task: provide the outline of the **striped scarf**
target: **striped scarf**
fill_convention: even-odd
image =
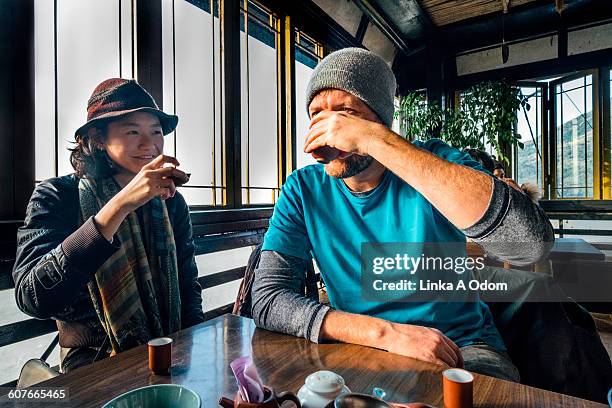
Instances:
[[[131,212],[121,224],[114,237],[121,246],[96,272],[95,277],[87,285],[97,315],[108,336],[114,353],[117,353],[147,342],[150,338],[160,337],[179,330],[181,325],[181,306],[175,241],[165,202],[156,197],[142,207],[143,219],[142,226],[136,211]],[[97,213],[121,189],[111,176],[103,180],[81,179],[79,183],[79,196],[82,220],[86,220]],[[143,241],[144,236],[147,241],[147,246]],[[146,234],[140,233],[142,228]]]

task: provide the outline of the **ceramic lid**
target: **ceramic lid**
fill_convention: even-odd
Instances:
[[[305,382],[306,387],[312,391],[318,393],[339,393],[343,388],[345,384],[344,379],[336,373],[329,371],[319,371],[309,375],[306,379]]]

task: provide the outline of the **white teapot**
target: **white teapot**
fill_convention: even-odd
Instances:
[[[303,408],[324,408],[337,397],[344,394],[350,393],[349,389],[345,384],[344,379],[339,375],[330,371],[319,371],[309,375],[305,380],[305,384],[298,390],[297,396]]]

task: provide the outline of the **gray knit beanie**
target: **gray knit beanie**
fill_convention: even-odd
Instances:
[[[344,48],[328,55],[315,68],[310,79],[306,92],[306,111],[314,98],[322,89],[335,88],[345,91],[357,97],[367,104],[378,116],[383,123],[391,128],[394,111],[394,99],[396,88],[395,76],[390,68],[382,58],[373,52],[359,48]]]

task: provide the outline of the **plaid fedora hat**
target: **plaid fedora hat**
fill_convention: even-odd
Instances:
[[[156,115],[159,119],[164,135],[168,134],[176,128],[179,118],[175,115],[169,115],[160,110],[152,96],[141,86],[135,80],[131,80],[120,78],[112,78],[104,81],[95,88],[87,104],[87,122],[75,131],[75,138],[86,133],[88,129],[98,124],[135,112],[147,112]]]

